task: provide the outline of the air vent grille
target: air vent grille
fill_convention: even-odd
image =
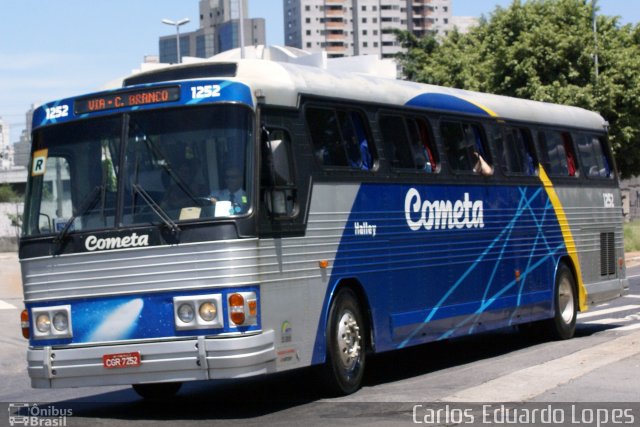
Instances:
[[[615,236],[613,232],[609,232],[605,233],[600,233],[600,246],[601,276],[615,275],[616,270],[615,255]]]

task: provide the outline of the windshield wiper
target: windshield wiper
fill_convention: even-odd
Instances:
[[[104,187],[102,186],[96,186],[85,198],[79,209],[76,212],[65,224],[62,230],[58,234],[55,241],[59,243],[63,243],[71,227],[75,221],[79,216],[82,216],[95,206],[95,205],[101,198],[102,191]]]
[[[180,232],[180,229],[176,223],[172,221],[168,215],[138,183],[132,185],[133,192],[140,195],[145,202],[160,219],[164,222],[166,226],[170,228],[173,233]]]
[[[178,186],[196,205],[200,205],[201,203],[181,177],[172,169],[171,165],[166,157],[151,140],[147,136],[144,140],[148,148],[161,162],[159,162],[162,167]]]
[[[178,187],[197,205],[201,205],[202,201],[199,201],[198,197],[194,195],[190,188],[184,181],[172,168],[170,163],[164,154],[148,135],[142,130],[138,124],[134,123],[131,126],[144,135],[141,139],[144,143],[148,151],[160,162],[158,162],[167,173],[172,180],[177,183]],[[138,152],[136,149],[136,169],[139,165],[137,159]],[[137,182],[137,168],[136,170],[136,184]]]

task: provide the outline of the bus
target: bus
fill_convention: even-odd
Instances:
[[[628,293],[623,247],[621,196],[605,120],[596,113],[577,108],[409,82],[392,78],[396,67],[370,58],[335,60],[272,47],[257,58],[217,58],[134,73],[102,91],[47,103],[34,110],[33,141],[20,254],[25,308],[20,317],[24,335],[28,340],[28,374],[35,389],[130,384],[143,397],[171,396],[186,381],[240,378],[317,365],[330,393],[349,394],[359,390],[369,355],[507,327],[527,325],[557,340],[573,337],[578,312]]]

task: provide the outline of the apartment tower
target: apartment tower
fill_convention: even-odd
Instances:
[[[451,0],[284,0],[285,45],[311,51],[326,50],[329,57],[378,54],[380,58],[390,58],[401,50],[393,33],[395,29],[412,31],[417,36],[445,34],[451,27]]]

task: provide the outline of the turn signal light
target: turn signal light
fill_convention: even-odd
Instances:
[[[22,334],[24,338],[28,339],[30,338],[29,317],[28,312],[26,309],[21,312],[21,324]]]
[[[249,310],[249,315],[253,317],[257,316],[257,301],[255,300],[248,300],[247,303]]]
[[[229,294],[227,298],[228,306],[228,314],[231,325],[246,327],[256,325],[258,324],[258,311],[259,307],[257,293],[252,291],[240,291]]]
[[[231,321],[237,325],[241,325],[245,322],[244,301],[244,297],[240,294],[236,293],[229,296],[229,305],[230,315]]]

